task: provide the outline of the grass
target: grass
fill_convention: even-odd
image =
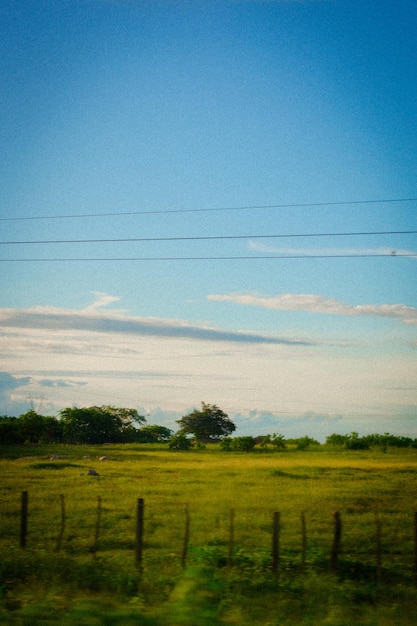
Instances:
[[[414,570],[413,522],[417,504],[417,450],[343,451],[320,448],[302,451],[226,453],[215,448],[182,452],[168,451],[165,446],[164,445],[78,446],[0,447],[1,496],[0,523],[0,624],[137,624],[162,626],[231,624],[277,626],[293,624],[347,626],[355,624],[386,626],[413,624],[417,606]],[[145,500],[143,569],[139,572],[134,563],[137,498]],[[337,574],[329,571],[334,511],[340,511],[342,519],[342,550]],[[281,512],[279,578],[271,570],[272,512]],[[26,551],[19,547],[21,491],[29,492],[29,513]],[[181,567],[186,503],[190,514],[190,539],[185,570]],[[302,573],[301,512],[306,516],[307,536],[305,568]],[[65,525],[60,552],[56,550],[61,528],[61,493],[65,499]],[[381,526],[381,562],[378,568],[376,518]],[[101,501],[100,529],[95,553],[98,497]],[[230,553],[230,510],[234,511],[234,542]],[[88,475],[88,469],[95,469],[99,476]]]

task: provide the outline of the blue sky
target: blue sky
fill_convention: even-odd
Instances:
[[[330,432],[390,432],[417,436],[417,235],[417,139],[417,25],[414,2],[335,0],[185,1],[107,0],[12,2],[1,3],[0,188],[0,412],[17,415],[31,407],[52,414],[69,405],[112,404],[139,408],[151,422],[169,425],[201,401],[219,404],[236,422],[240,434],[282,433],[287,436],[310,435],[323,439]]]

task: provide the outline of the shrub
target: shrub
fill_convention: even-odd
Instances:
[[[247,452],[253,450],[255,446],[255,441],[253,437],[249,436],[243,436],[232,439],[232,449],[234,450]]]
[[[191,448],[193,444],[191,440],[181,433],[176,433],[170,438],[169,443],[169,449],[178,450],[187,450]]]
[[[220,444],[220,449],[224,451],[237,451],[248,452],[253,450],[256,444],[255,438],[248,436],[244,436],[233,438],[227,437],[222,440]]]

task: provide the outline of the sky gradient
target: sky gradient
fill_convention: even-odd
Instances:
[[[152,422],[175,428],[175,420],[204,401],[217,404],[236,422],[238,435],[280,432],[286,436],[314,435],[321,440],[332,432],[389,432],[417,437],[417,22],[414,2],[355,0],[240,0],[220,1],[50,0],[5,2],[0,7],[1,62],[0,135],[0,414],[18,415],[32,408],[51,415],[66,407],[108,404],[138,408]]]

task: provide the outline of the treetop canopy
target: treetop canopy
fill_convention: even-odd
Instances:
[[[185,434],[192,434],[198,442],[208,443],[220,441],[224,437],[229,436],[236,428],[235,424],[231,421],[227,414],[220,409],[217,405],[212,405],[202,402],[200,410],[195,409],[188,414],[184,415],[181,419],[176,421],[180,427],[180,433]]]

